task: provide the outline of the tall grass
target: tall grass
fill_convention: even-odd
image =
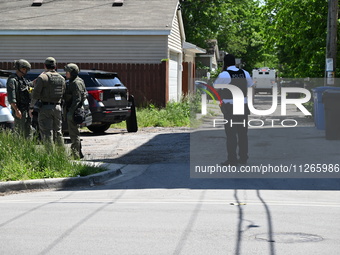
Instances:
[[[182,96],[181,100],[178,102],[171,101],[167,103],[166,107],[158,107],[153,104],[150,104],[146,107],[136,109],[138,125],[140,128],[145,127],[189,127],[191,123],[191,120],[195,118],[195,113],[200,110],[200,95],[198,94]],[[121,128],[125,128],[125,122],[121,123],[115,124],[111,127]]]
[[[65,147],[59,146],[51,147],[49,148],[43,145],[39,145],[36,141],[28,140],[18,136],[8,131],[0,130],[0,181],[8,181],[34,179],[47,178],[68,177],[85,176],[89,174],[100,172],[106,170],[102,168],[97,168],[80,164],[70,161],[68,153]]]

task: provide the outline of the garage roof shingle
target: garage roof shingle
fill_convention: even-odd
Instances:
[[[178,0],[124,0],[124,5],[113,7],[113,0],[44,0],[42,6],[31,6],[34,0],[0,0],[0,31],[21,30],[73,30],[82,31],[101,30],[114,31],[119,30],[134,30],[141,31],[146,30],[167,31],[171,29],[172,23],[178,2]]]

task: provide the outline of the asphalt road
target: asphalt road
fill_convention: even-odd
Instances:
[[[84,151],[88,160],[128,164],[126,173],[99,186],[78,189],[62,190],[48,190],[37,192],[14,194],[0,197],[0,254],[114,254],[125,255],[176,254],[280,255],[319,254],[334,255],[339,254],[340,246],[339,238],[340,182],[338,178],[227,178],[190,178],[189,151],[194,152],[190,146],[191,133],[186,129],[156,130],[149,129],[139,133],[131,134],[116,130],[110,130],[107,135],[97,136],[86,134],[82,135]],[[257,128],[249,130],[250,137],[251,163],[289,164],[295,160],[306,163],[323,159],[334,164],[339,161],[339,141],[325,141],[322,131],[317,131],[307,119],[295,115],[295,109],[291,109],[291,116],[299,120],[300,126],[295,128],[269,127],[261,129]],[[219,147],[225,142],[220,138],[208,143],[205,149],[206,154],[197,154],[206,159],[209,151],[217,151],[215,142],[219,141]],[[215,129],[212,136],[222,137],[223,132]],[[205,131],[211,123],[207,118],[203,124]],[[92,144],[91,140],[99,144],[104,144],[104,148]],[[216,160],[223,158],[223,150]]]
[[[105,185],[87,189],[62,191],[50,191],[16,194],[0,198],[1,217],[0,222],[0,254],[6,254],[167,254],[294,254],[338,254],[339,248],[340,222],[339,215],[340,207],[339,184],[327,179],[297,180],[263,179],[193,179],[189,177],[188,164],[154,164],[149,166],[145,173],[133,179],[119,183],[118,179],[110,182]]]

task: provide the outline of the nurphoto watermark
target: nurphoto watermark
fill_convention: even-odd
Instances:
[[[278,79],[267,82],[271,87],[265,89],[261,86],[257,86],[261,81],[257,80],[253,87],[248,87],[246,92],[235,85],[222,83],[218,84],[213,80],[196,82],[196,92],[201,94],[202,100],[202,105],[206,107],[207,114],[202,117],[202,125],[198,127],[192,132],[190,142],[190,172],[192,178],[340,178],[339,157],[331,156],[336,154],[337,148],[340,144],[340,140],[331,143],[326,140],[322,129],[318,128],[318,122],[322,121],[326,122],[324,106],[326,100],[323,94],[325,90],[336,90],[336,87],[325,87],[323,79]],[[227,157],[227,137],[224,129],[226,125],[233,127],[248,127],[249,158],[246,164],[226,165],[221,164]],[[227,104],[231,104],[232,116],[241,116],[248,112],[248,119],[236,119],[225,118],[220,107]],[[226,89],[231,97],[223,99]],[[338,88],[339,96],[340,102],[340,88]],[[335,85],[339,82],[335,79]]]

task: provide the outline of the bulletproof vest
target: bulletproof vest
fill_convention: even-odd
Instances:
[[[48,93],[49,101],[52,102],[59,102],[62,97],[63,97],[64,91],[64,86],[63,88],[64,83],[64,79],[60,74],[56,73],[46,73],[46,76],[47,74],[49,80]]]
[[[247,97],[247,82],[245,74],[243,70],[241,69],[237,70],[239,71],[226,70],[229,74],[231,78],[231,80],[230,84],[233,85],[234,85],[241,89],[244,95],[244,97]],[[220,89],[218,92],[221,98],[224,99],[233,99],[231,91],[228,89]]]
[[[24,110],[28,110],[29,108],[30,101],[29,86],[29,82],[24,78],[21,79],[17,76],[15,76],[15,78],[17,82],[16,96],[17,106],[21,111]]]
[[[81,86],[81,101],[79,106],[82,106],[83,104],[83,103],[87,97],[88,94],[84,83],[82,79],[80,77],[76,77],[74,80],[70,80],[66,82],[66,86],[65,97],[64,95],[66,106],[69,107],[72,103],[72,98],[73,92],[72,94],[71,84],[80,82],[79,83],[83,86]],[[73,89],[75,88],[74,86]]]

